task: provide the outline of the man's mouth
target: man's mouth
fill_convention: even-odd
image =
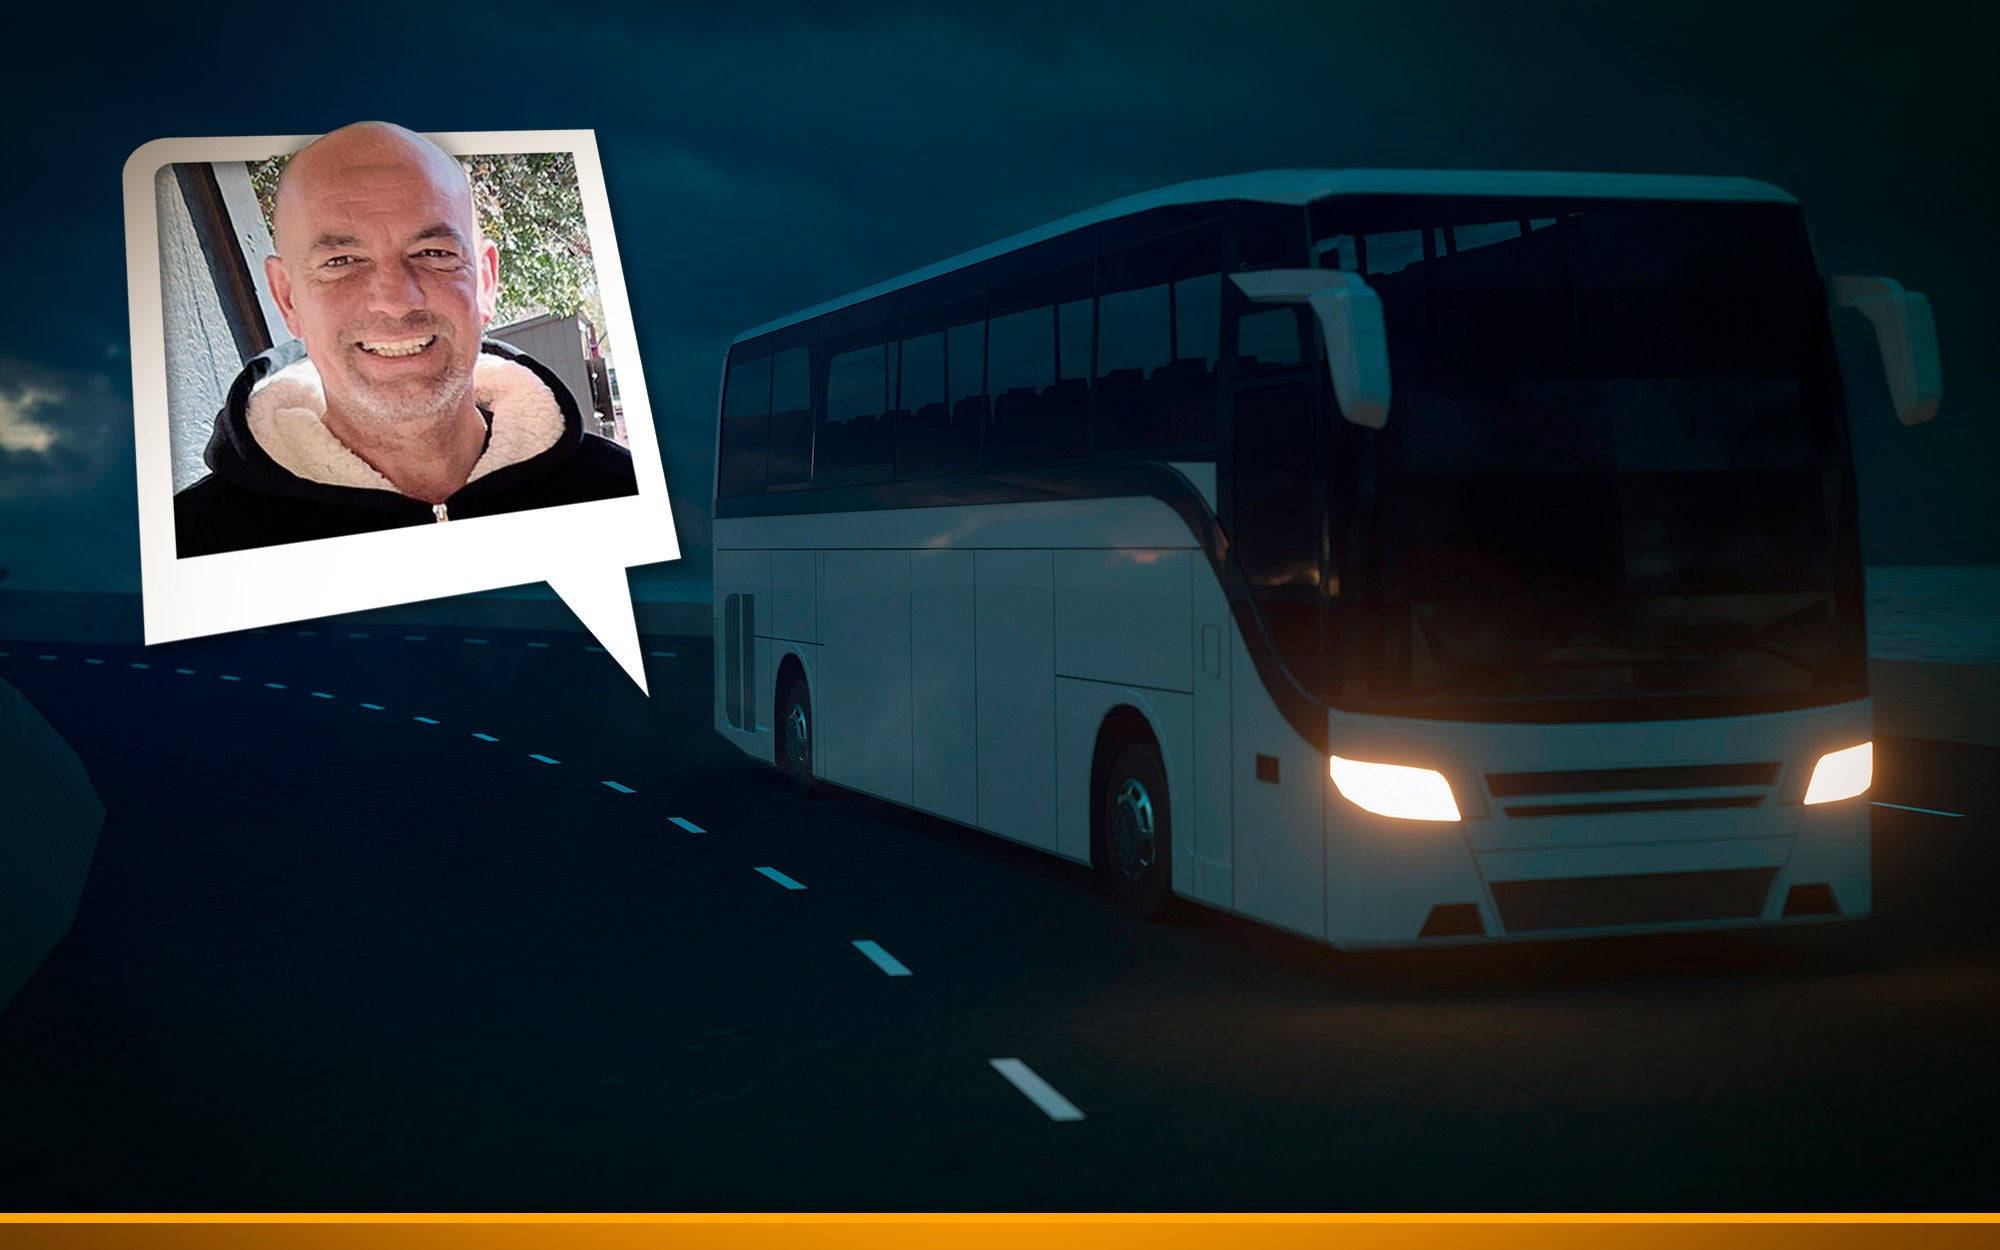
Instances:
[[[423,351],[436,340],[436,334],[414,338],[360,341],[356,345],[362,350],[376,356],[389,358],[413,356]]]

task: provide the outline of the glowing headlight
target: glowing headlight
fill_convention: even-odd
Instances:
[[[1330,776],[1344,798],[1367,811],[1381,815],[1412,820],[1455,821],[1461,819],[1447,779],[1437,771],[1423,768],[1357,761],[1330,755]]]
[[[1804,804],[1815,804],[1851,798],[1866,792],[1872,781],[1872,741],[1823,755],[1816,764],[1804,797]]]

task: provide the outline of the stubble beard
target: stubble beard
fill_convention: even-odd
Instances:
[[[413,333],[435,333],[440,341],[432,349],[440,352],[444,367],[437,373],[388,381],[361,376],[358,369],[349,369],[338,397],[329,394],[328,399],[349,420],[394,428],[434,422],[455,413],[469,400],[474,363],[461,358],[447,327],[432,325],[379,338],[406,337]],[[339,351],[357,350],[344,340]]]

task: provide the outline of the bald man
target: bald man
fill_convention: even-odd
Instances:
[[[296,153],[281,177],[274,206],[274,254],[263,262],[272,297],[295,342],[252,359],[234,382],[205,454],[212,473],[175,495],[177,550],[186,557],[629,495],[637,492],[628,452],[585,430],[575,399],[555,374],[516,349],[481,337],[495,307],[500,257],[477,228],[469,183],[459,163],[422,136],[389,124],[365,122],[331,132]]]

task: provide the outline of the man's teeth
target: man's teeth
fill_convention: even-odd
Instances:
[[[364,341],[357,344],[364,350],[376,355],[387,357],[400,357],[414,355],[430,345],[435,339],[435,335],[418,338],[382,341]]]

